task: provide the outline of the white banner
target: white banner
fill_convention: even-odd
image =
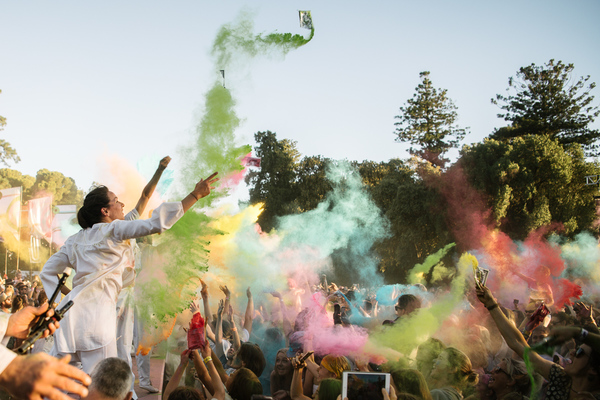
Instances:
[[[5,235],[12,234],[19,241],[19,232],[21,220],[21,187],[14,188],[2,189],[0,191],[0,234]]]

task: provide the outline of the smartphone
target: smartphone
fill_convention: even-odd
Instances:
[[[377,399],[383,400],[382,388],[389,392],[390,384],[390,373],[372,372],[361,372],[347,371],[343,372],[342,391],[342,398],[350,400]]]
[[[477,284],[481,286],[485,286],[486,284],[489,273],[489,270],[480,268],[477,266],[473,265],[474,274]]]

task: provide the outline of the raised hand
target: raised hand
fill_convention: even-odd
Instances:
[[[190,309],[192,313],[192,314],[199,313],[200,313],[200,308],[197,300],[195,300],[190,303]]]
[[[220,289],[224,294],[226,298],[230,298],[230,291],[226,285],[222,286],[219,286]]]
[[[192,193],[196,199],[199,199],[205,197],[210,194],[210,191],[216,187],[211,186],[219,180],[216,176],[218,173],[217,171],[205,179],[201,179],[196,185]]]
[[[159,170],[163,170],[166,169],[171,160],[171,157],[167,156],[166,156],[160,160],[158,168]]]
[[[485,286],[481,285],[477,285],[476,290],[477,297],[480,302],[487,308],[488,308],[496,304],[496,301],[493,296],[490,290]]]

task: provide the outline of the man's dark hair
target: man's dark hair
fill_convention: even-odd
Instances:
[[[105,186],[98,186],[87,194],[84,200],[84,204],[79,210],[77,214],[77,219],[80,226],[84,229],[92,227],[93,225],[102,221],[102,208],[108,207],[110,200],[108,197],[108,188]]]
[[[415,303],[415,308],[421,308],[421,302],[419,298],[414,295],[410,294],[403,294],[398,300],[398,304],[397,304],[400,309],[404,309],[411,304]]]
[[[182,386],[178,387],[171,392],[167,400],[202,400],[203,398],[200,392],[195,388]]]
[[[244,367],[249,369],[257,376],[261,375],[266,365],[266,361],[263,352],[257,344],[246,342],[241,345],[237,355],[244,364],[246,366]]]
[[[123,400],[131,390],[133,375],[128,363],[116,357],[101,360],[95,367],[91,374],[92,382],[89,388],[90,392],[95,391],[108,399]]]
[[[263,391],[262,385],[259,380],[256,374],[248,368],[239,368],[230,378],[231,382],[228,382],[227,387],[229,393],[233,399],[240,400],[251,400],[253,394],[261,395]]]

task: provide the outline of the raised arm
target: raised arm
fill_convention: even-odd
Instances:
[[[200,281],[202,286],[201,291],[201,295],[203,302],[204,314],[207,326],[208,324],[209,326],[212,322],[212,314],[210,310],[209,298],[209,294],[208,289],[206,283],[202,280]]]
[[[250,288],[251,287],[248,287],[246,292],[248,300],[246,309],[245,314],[243,327],[247,330],[249,335],[252,333],[252,325],[254,314],[254,304],[252,294]]]
[[[215,338],[215,351],[218,357],[224,356],[223,347],[222,341],[223,339],[223,335],[222,320],[224,308],[224,303],[222,299],[219,304],[217,315],[216,329]]]
[[[290,390],[290,397],[294,400],[310,400],[311,398],[306,396],[303,394],[302,379],[302,372],[305,365],[304,363],[298,361],[298,356],[291,360],[294,370]]]
[[[192,360],[198,377],[202,383],[207,389],[211,393],[215,392],[211,377],[206,365],[207,362],[203,356],[201,356],[198,350],[192,350]],[[209,352],[208,357],[212,358]],[[222,384],[219,380],[217,384]]]
[[[293,329],[291,324],[289,320],[287,320],[287,310],[284,302],[280,293],[275,291],[271,292],[272,297],[278,298],[282,316],[283,330],[286,337],[287,337],[292,333]]]
[[[221,378],[215,366],[215,362],[212,358],[212,353],[209,345],[207,341],[205,345],[202,349],[202,353],[203,361],[210,376],[214,392],[212,392],[213,398],[219,400],[225,399],[225,388],[221,380]]]
[[[150,180],[144,188],[141,195],[135,208],[139,215],[143,213],[158,183],[163,172],[166,168],[171,160],[170,156],[167,156],[160,160],[159,166]]]
[[[175,371],[163,393],[162,398],[164,400],[168,399],[169,395],[177,388],[189,361],[189,353],[190,351],[186,349],[182,353],[180,357],[180,363]]]
[[[479,300],[488,310],[500,332],[509,347],[523,359],[525,349],[529,347],[524,337],[514,325],[504,314],[488,288],[484,286],[479,286],[475,289]],[[534,369],[544,377],[548,379],[552,362],[544,359],[534,352],[529,352],[529,357]]]
[[[232,338],[233,349],[236,351],[240,349],[241,345],[241,343],[238,331],[234,321],[233,314],[233,309],[231,305],[230,305],[228,310],[227,313],[227,317],[230,324],[231,324]]]

